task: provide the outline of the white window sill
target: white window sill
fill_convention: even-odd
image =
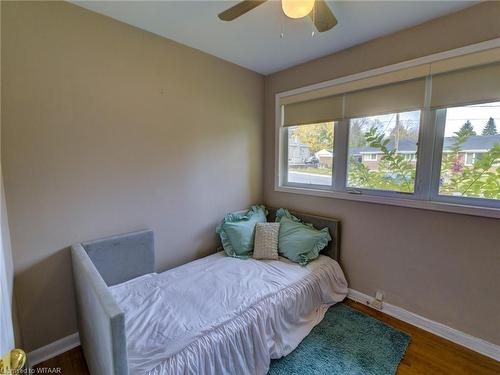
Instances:
[[[418,200],[362,194],[353,194],[342,192],[327,190],[322,190],[304,187],[279,186],[275,186],[274,191],[314,196],[326,197],[371,203],[391,205],[396,206],[447,212],[493,218],[500,218],[500,209],[476,206],[464,205],[452,203]]]

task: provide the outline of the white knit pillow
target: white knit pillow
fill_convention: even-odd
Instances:
[[[256,226],[254,248],[253,254],[253,258],[258,259],[269,259],[278,260],[278,240],[280,223],[272,223],[257,223]]]

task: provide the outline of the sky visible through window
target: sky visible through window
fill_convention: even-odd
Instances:
[[[459,131],[459,130],[468,119],[471,123],[475,132],[479,135],[481,134],[483,129],[490,117],[493,118],[500,131],[500,102],[495,102],[491,103],[481,104],[461,107],[449,108],[447,110],[446,122],[445,137],[451,137],[455,136],[455,132]],[[396,118],[395,114],[389,114],[376,117],[383,125],[383,130],[387,135],[395,125]],[[420,120],[420,112],[418,111],[400,113],[400,121],[410,121],[417,124]]]
[[[454,133],[458,131],[467,120],[469,120],[473,126],[475,132],[479,135],[481,134],[483,129],[490,117],[493,118],[498,127],[500,124],[500,102],[495,102],[491,103],[481,104],[463,107],[447,108],[446,122],[445,137],[451,137],[455,135]]]
[[[372,118],[376,118],[378,124],[380,124],[379,131],[383,132],[387,135],[389,135],[396,125],[396,121],[397,117],[395,113],[391,114],[375,116]],[[418,109],[417,111],[405,112],[401,112],[399,115],[399,121],[404,124],[411,124],[418,127],[420,120],[420,112]]]

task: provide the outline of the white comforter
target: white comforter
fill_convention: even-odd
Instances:
[[[304,268],[283,258],[275,261],[244,260],[226,257],[221,252],[159,274],[149,274],[112,287],[111,291],[125,314],[129,367],[131,375],[202,374],[249,374],[254,375],[267,373],[271,358],[279,358],[290,353],[322,318],[328,307],[344,299],[348,291],[346,280],[338,263],[323,255]]]

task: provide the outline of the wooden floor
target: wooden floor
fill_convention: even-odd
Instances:
[[[397,373],[398,375],[421,374],[439,375],[443,374],[458,375],[479,375],[500,374],[500,363],[488,357],[482,355],[411,325],[389,316],[383,313],[356,302],[346,300],[348,305],[358,310],[382,321],[395,328],[408,333],[411,337],[411,342],[399,367]]]
[[[471,375],[500,375],[500,363],[460,346],[375,310],[361,304],[346,299],[346,304],[360,311],[378,319],[397,329],[406,332],[411,335],[411,342],[397,371],[398,375],[422,374],[439,375],[443,374],[458,375],[466,374]],[[37,368],[62,368],[61,374],[68,375],[89,375],[80,346],[56,357],[38,365]]]

